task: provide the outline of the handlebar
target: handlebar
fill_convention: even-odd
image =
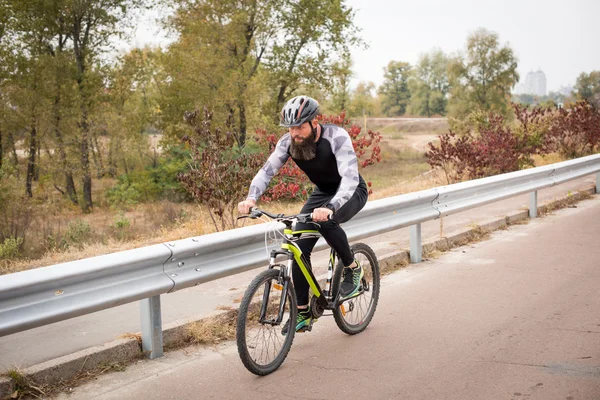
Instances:
[[[237,217],[240,218],[250,218],[255,219],[260,217],[264,215],[274,220],[282,222],[292,222],[295,220],[301,223],[310,223],[319,224],[313,220],[312,213],[304,213],[288,215],[282,214],[274,214],[260,209],[256,207],[251,207],[249,215],[247,216]],[[330,219],[331,215],[327,218]]]

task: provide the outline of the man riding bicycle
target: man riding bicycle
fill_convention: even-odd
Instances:
[[[238,204],[238,211],[246,215],[267,188],[270,181],[290,157],[307,176],[316,187],[302,208],[301,213],[312,213],[314,221],[319,223],[318,231],[336,252],[345,267],[340,292],[341,299],[347,299],[358,295],[361,280],[364,274],[362,267],[355,261],[345,233],[340,224],[348,221],[362,209],[367,202],[368,194],[367,185],[358,172],[358,162],[349,134],[341,127],[331,124],[319,125],[315,118],[319,113],[319,105],[317,101],[307,96],[297,96],[288,101],[281,111],[280,126],[288,128],[288,133],[284,134],[278,142],[274,151],[252,181],[247,198]],[[302,331],[314,322],[309,307],[309,285],[296,262],[294,262],[292,274],[297,296],[298,309],[296,331]],[[300,238],[297,243],[309,260],[317,238]],[[298,223],[295,230],[315,229],[312,225]]]

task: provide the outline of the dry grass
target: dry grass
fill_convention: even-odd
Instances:
[[[380,276],[383,276],[391,274],[399,270],[408,266],[410,262],[406,261],[402,261],[392,264],[388,264],[386,263],[383,267],[380,263]]]
[[[137,342],[141,344],[142,342],[142,337],[141,333],[126,333],[118,336],[119,339],[133,339],[137,341]]]
[[[591,198],[593,196],[587,191],[580,191],[574,194],[569,192],[566,198],[559,199],[538,208],[538,214],[540,217],[548,215],[559,209],[575,206],[573,205],[577,202]]]
[[[214,317],[201,320],[190,324],[187,330],[189,337],[189,342],[191,343],[203,345],[215,345],[222,342],[235,339],[237,318],[238,312],[235,310],[218,315]]]
[[[7,371],[5,375],[13,381],[14,387],[14,391],[9,398],[13,399],[36,398],[40,399],[45,398],[52,392],[52,388],[47,385],[39,385],[26,375],[18,368],[14,368]]]
[[[383,134],[398,133],[423,134],[440,134],[448,131],[448,121],[444,118],[435,118],[431,119],[423,118],[367,118],[367,127],[369,130],[378,131]],[[359,120],[355,121],[362,126],[363,120]]]
[[[127,364],[115,362],[104,364],[86,371],[81,371],[71,378],[52,384],[41,384],[37,382],[18,368],[11,369],[4,375],[13,381],[15,391],[7,398],[11,399],[46,399],[54,397],[57,393],[70,393],[74,387],[79,386],[92,380],[103,374],[111,372],[121,372],[125,370]]]
[[[543,155],[544,156],[538,155],[534,155],[533,158],[536,167],[537,166],[542,166],[556,163],[564,161],[566,159],[557,153],[549,153],[551,154]]]

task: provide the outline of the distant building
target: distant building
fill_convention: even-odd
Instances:
[[[565,86],[561,86],[558,90],[559,93],[565,96],[571,96],[571,95],[573,91],[573,86],[569,85]]]
[[[539,70],[537,72],[531,71],[527,74],[524,85],[524,93],[539,96],[545,96],[547,92],[546,89],[546,77],[543,71]]]

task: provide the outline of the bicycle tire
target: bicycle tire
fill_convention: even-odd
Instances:
[[[294,329],[297,311],[295,291],[291,281],[288,285],[286,307],[289,313],[287,317],[294,322],[290,324],[293,328],[288,330],[287,335],[280,334],[286,318],[279,325],[261,324],[258,320],[264,292],[260,295],[260,291],[268,283],[278,282],[280,275],[280,269],[269,269],[256,276],[247,288],[240,305],[237,322],[236,333],[236,338],[239,355],[243,364],[251,373],[261,376],[267,375],[277,370],[284,361],[292,345],[295,333]],[[249,342],[248,337],[252,330],[258,330],[257,338],[264,329],[271,329],[268,339],[277,338],[278,335],[282,336],[282,347],[272,361],[263,363],[252,355],[258,346],[258,339],[255,344]],[[279,301],[270,299],[271,291],[268,302],[275,306],[267,308],[269,312],[278,310],[282,294]],[[266,353],[270,351],[269,345]],[[263,354],[261,349],[261,358]]]
[[[368,326],[372,319],[376,310],[378,302],[380,290],[380,274],[378,260],[373,250],[367,245],[363,243],[358,243],[351,246],[354,256],[361,264],[364,270],[363,289],[368,282],[369,291],[366,290],[357,297],[344,301],[334,308],[333,313],[335,321],[340,330],[347,334],[352,335],[360,333]],[[368,301],[368,307],[365,313],[362,317],[357,317],[357,323],[350,323],[346,318],[346,314],[355,312],[354,310],[346,311],[345,308],[351,304],[355,309],[357,303],[362,310],[367,298],[365,293],[370,293],[370,297]],[[336,296],[341,286],[344,267],[340,259],[338,260],[333,279],[333,292]],[[358,316],[357,312],[352,316]]]

